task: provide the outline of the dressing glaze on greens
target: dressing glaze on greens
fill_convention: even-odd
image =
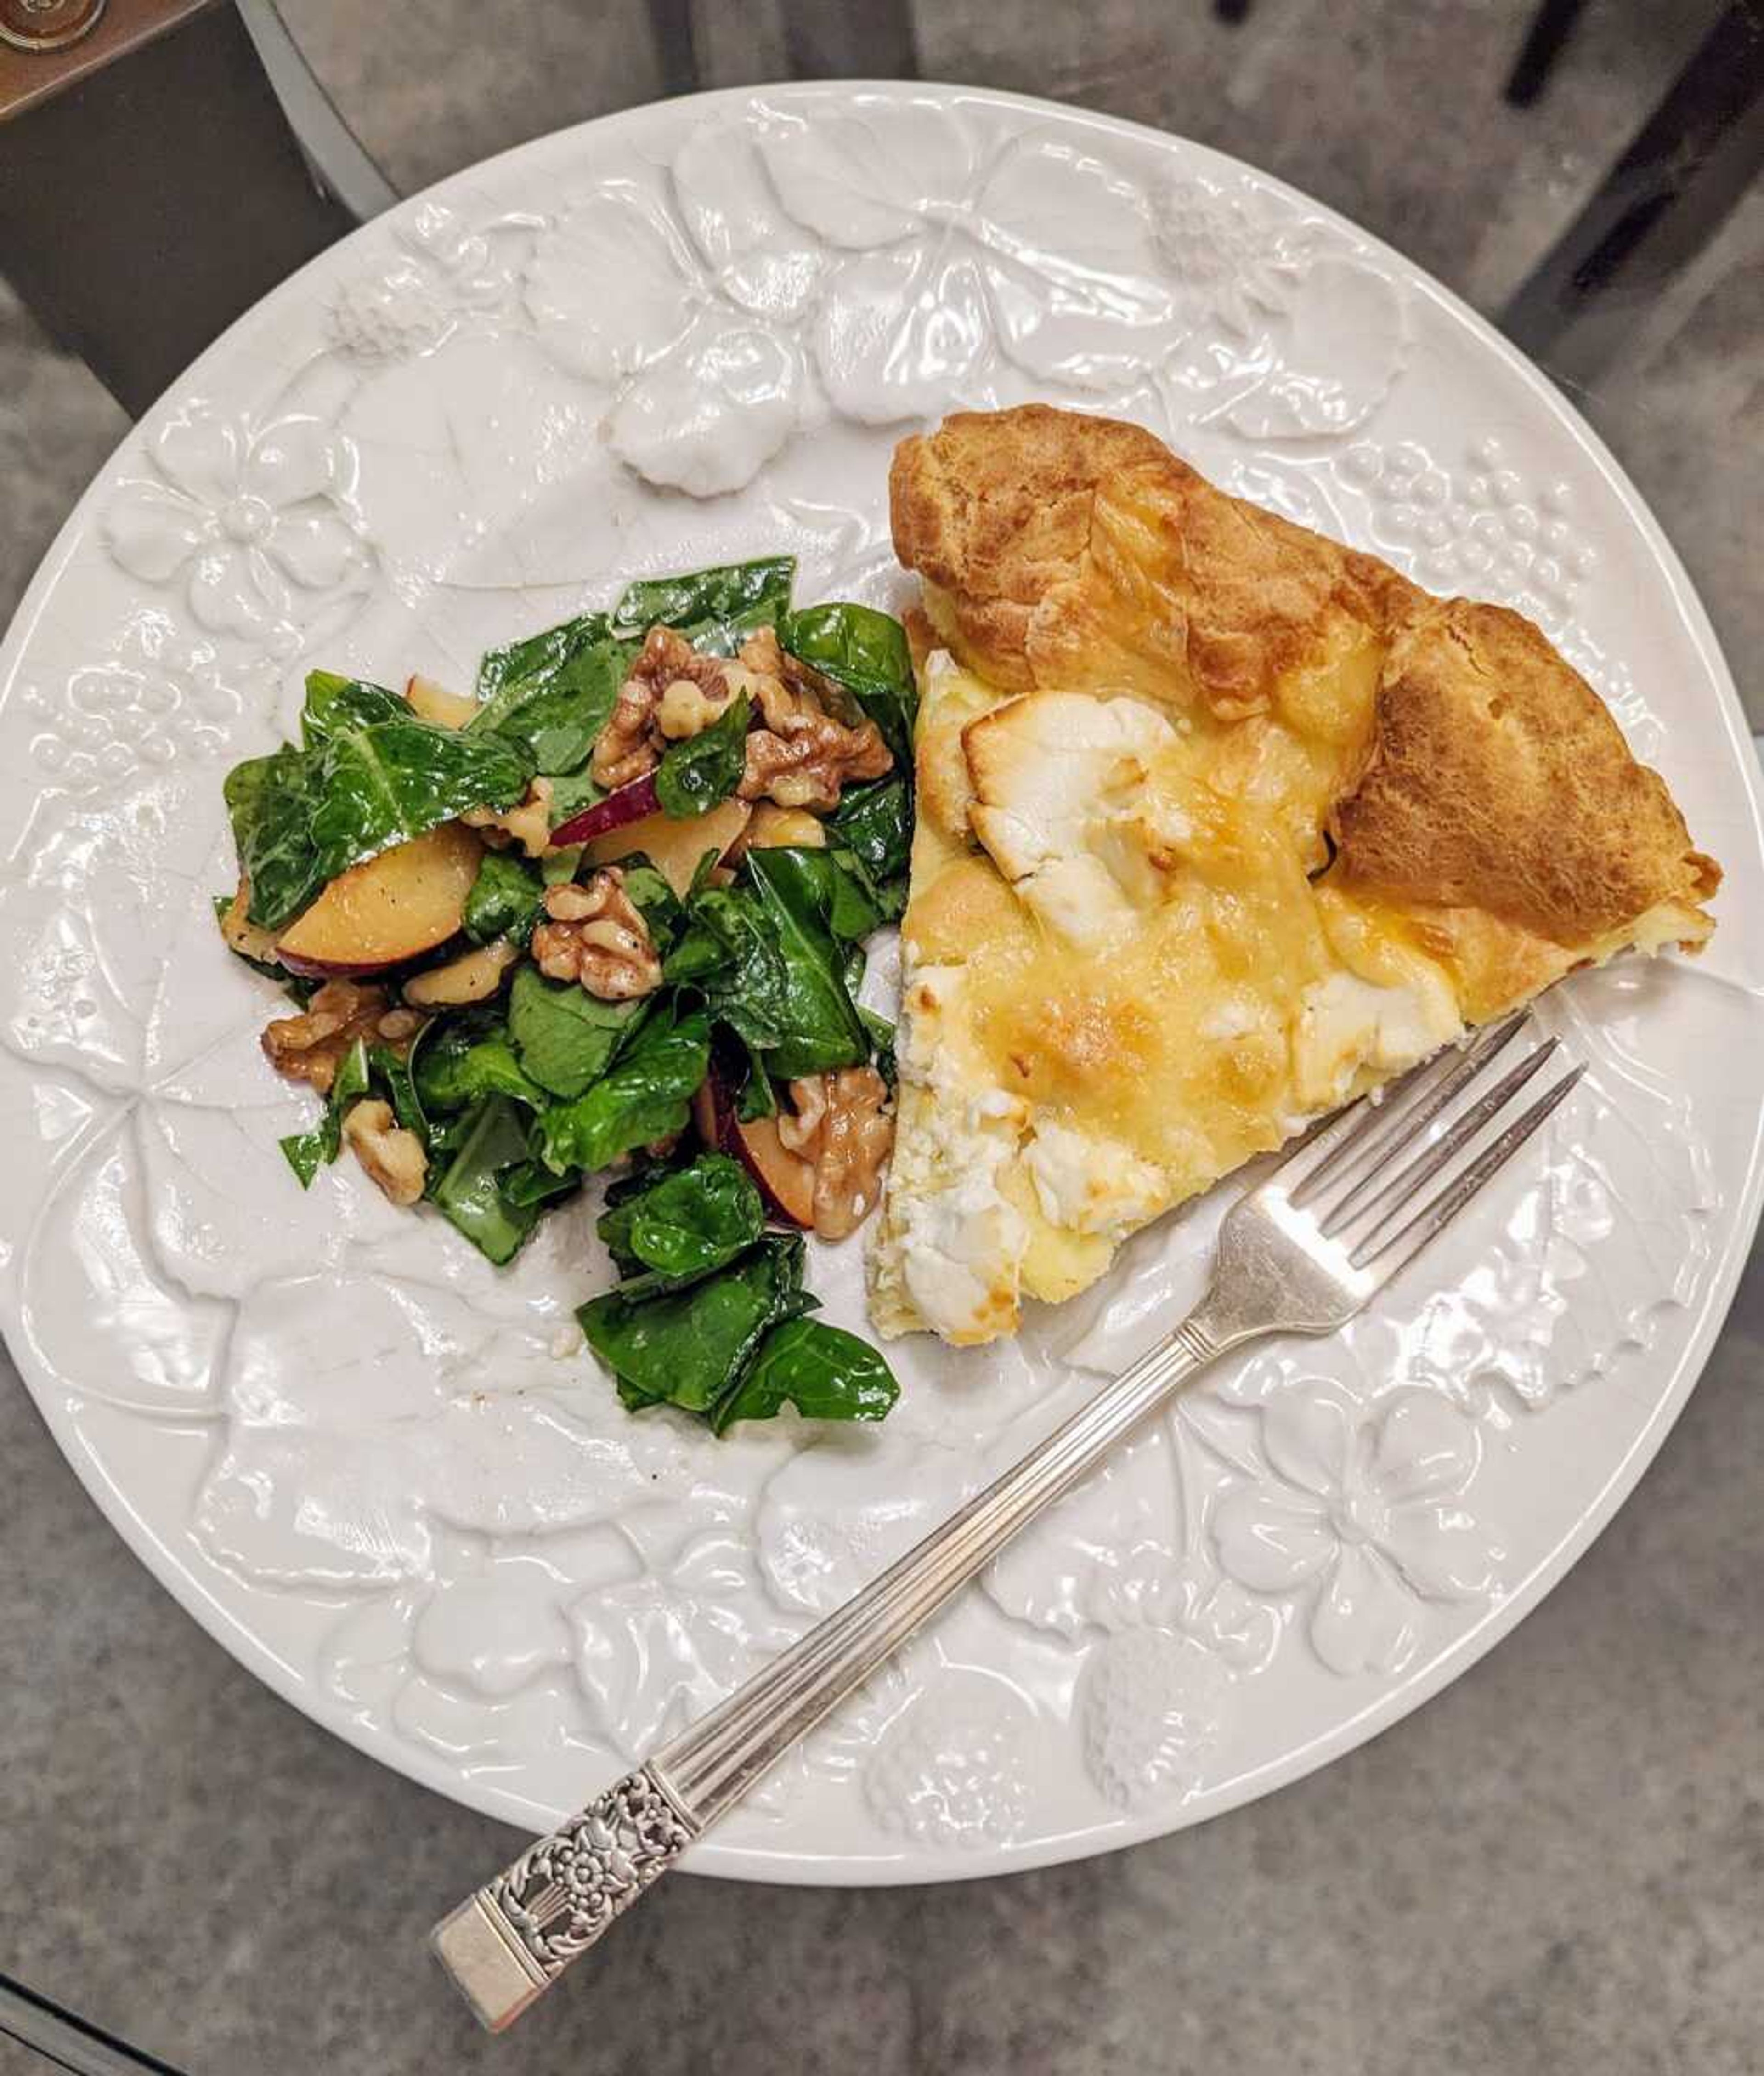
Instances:
[[[787,1109],[790,1085],[869,1063],[892,1083],[891,1027],[857,1003],[866,937],[901,912],[911,825],[912,673],[903,631],[889,616],[855,604],[792,609],[793,560],[780,556],[629,584],[611,609],[586,612],[486,654],[477,672],[477,709],[458,728],[423,719],[401,695],[367,681],[318,671],[309,677],[299,741],[237,766],[225,783],[243,884],[215,904],[230,945],[246,963],[336,1023],[338,988],[367,1023],[336,1059],[319,1123],[282,1144],[302,1187],[340,1155],[348,1110],[367,1097],[384,1101],[425,1157],[423,1198],[494,1264],[511,1261],[550,1209],[604,1185],[597,1229],[620,1280],[579,1310],[585,1340],[633,1411],[666,1404],[718,1431],[792,1407],[806,1418],[880,1419],[897,1392],[885,1360],[861,1339],[813,1318],[802,1232],[772,1227],[778,1204],[745,1165],[694,1136],[694,1107],[749,1125]],[[640,850],[543,849],[543,837],[604,797],[590,762],[643,641],[656,625],[670,627],[708,658],[732,658],[761,629],[818,674],[826,711],[848,728],[872,720],[895,759],[889,775],[846,788],[816,847],[754,848],[720,866],[714,841],[683,894]],[[339,875],[473,810],[486,845],[450,937],[391,966],[287,969],[272,948]],[[628,999],[605,999],[533,962],[548,890],[613,862],[662,969],[661,986]],[[671,825],[690,822],[738,796],[758,715],[745,690],[696,733],[662,745],[651,775],[656,804]],[[487,999],[448,1000],[442,981],[488,955]],[[425,974],[435,976],[401,1009],[400,990]],[[545,818],[533,837],[529,815],[543,792]],[[521,807],[526,823],[492,821]]]

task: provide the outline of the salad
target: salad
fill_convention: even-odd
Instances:
[[[594,1181],[606,1185],[598,1226],[620,1280],[577,1313],[587,1343],[632,1410],[666,1402],[718,1431],[793,1407],[814,1418],[882,1418],[899,1389],[883,1357],[861,1339],[811,1318],[803,1234],[843,1239],[874,1209],[893,1132],[893,1028],[859,1003],[867,939],[903,908],[912,813],[913,672],[904,629],[887,614],[852,603],[792,609],[793,558],[774,558],[631,584],[609,611],[587,613],[484,656],[473,698],[414,676],[402,691],[320,671],[309,675],[299,742],[236,766],[225,781],[240,878],[214,905],[226,945],[294,999],[261,1040],[275,1069],[323,1098],[322,1116],[281,1147],[302,1187],[347,1150],[393,1203],[430,1205],[496,1264],[512,1260],[542,1217]]]

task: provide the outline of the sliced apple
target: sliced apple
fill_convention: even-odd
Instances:
[[[720,859],[736,844],[747,827],[751,811],[747,803],[730,798],[696,817],[675,819],[656,813],[605,833],[588,844],[585,855],[591,864],[607,864],[638,851],[645,853],[679,895],[685,896],[704,853],[715,850]],[[554,845],[562,837],[560,830],[554,833]]]
[[[275,953],[289,969],[307,976],[349,978],[373,973],[432,949],[460,929],[465,902],[476,877],[483,849],[475,835],[457,823],[447,823],[341,874],[280,938]]]
[[[700,1137],[708,1146],[734,1158],[753,1179],[770,1214],[806,1229],[813,1225],[815,1171],[813,1165],[785,1148],[779,1139],[775,1119],[762,1118],[744,1123],[737,1118],[729,1093],[714,1069],[694,1096],[693,1116]]]
[[[408,679],[405,691],[406,701],[418,717],[435,725],[454,729],[463,729],[475,718],[480,708],[475,700],[454,693],[432,679],[414,674]]]
[[[612,792],[557,827],[550,832],[553,848],[564,848],[596,839],[602,835],[658,812],[654,774],[649,774]]]

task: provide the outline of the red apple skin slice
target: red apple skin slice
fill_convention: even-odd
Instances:
[[[784,1148],[778,1137],[774,1118],[762,1118],[745,1123],[737,1118],[727,1089],[714,1070],[695,1095],[692,1113],[700,1136],[708,1145],[738,1161],[754,1182],[770,1214],[805,1230],[812,1227],[815,1174],[813,1165]]]
[[[653,773],[616,790],[553,830],[550,840],[553,849],[590,841],[603,834],[658,812],[658,804]]]
[[[689,890],[700,860],[708,850],[724,856],[745,831],[752,811],[748,803],[733,799],[722,802],[700,816],[674,819],[658,813],[605,833],[589,845],[586,855],[590,864],[609,864],[638,851],[646,855],[683,899]],[[562,832],[553,834],[555,845]]]
[[[432,679],[413,674],[407,681],[405,696],[408,704],[418,717],[435,725],[456,729],[465,728],[479,712],[479,702],[471,698],[454,693]]]
[[[289,970],[311,978],[355,978],[380,971],[431,949],[458,932],[481,858],[483,848],[471,830],[449,822],[341,874],[280,938],[276,954]]]

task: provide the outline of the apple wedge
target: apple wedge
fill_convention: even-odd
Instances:
[[[695,1127],[706,1145],[736,1160],[753,1180],[770,1214],[803,1228],[812,1227],[814,1210],[815,1169],[811,1163],[786,1148],[779,1139],[774,1118],[762,1118],[744,1123],[738,1119],[727,1088],[714,1069],[695,1094],[692,1107]]]
[[[747,803],[730,798],[696,817],[674,819],[657,813],[623,825],[588,843],[585,857],[594,864],[607,864],[639,851],[646,855],[679,896],[685,897],[704,853],[713,850],[722,857],[745,832],[752,812]],[[563,838],[562,830],[553,832],[554,846]]]
[[[405,700],[419,718],[436,725],[453,729],[463,729],[480,711],[477,700],[451,691],[434,680],[417,674],[409,677],[405,690]]]
[[[275,954],[293,972],[314,978],[351,978],[374,973],[434,949],[461,928],[464,904],[475,879],[483,850],[477,837],[459,824],[450,821],[339,874],[279,939]]]

